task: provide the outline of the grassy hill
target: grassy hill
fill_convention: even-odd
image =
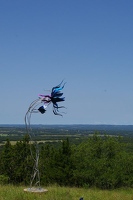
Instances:
[[[120,200],[133,200],[133,189],[129,189],[111,190],[113,191],[106,190],[90,189],[80,188],[60,187],[55,186],[47,187],[48,191],[47,193],[39,194],[32,193],[26,192],[23,191],[25,187],[23,186],[18,186],[20,187],[9,185],[5,186],[0,186],[0,200],[79,200],[80,196],[84,198],[84,200],[115,200],[113,199]]]

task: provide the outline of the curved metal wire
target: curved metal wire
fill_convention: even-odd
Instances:
[[[41,103],[41,99],[37,99],[33,101],[30,105],[27,112],[26,111],[25,119],[25,123],[28,136],[29,134],[30,140],[30,150],[32,158],[34,161],[33,171],[31,176],[30,183],[30,189],[33,185],[34,179],[35,181],[34,185],[40,187],[40,176],[38,164],[39,162],[39,147],[37,141],[35,139],[35,135],[33,131],[32,130],[30,122],[31,121],[31,117],[32,113],[36,113],[40,112],[35,108]],[[33,154],[32,149],[32,145],[36,146],[35,147],[35,157]]]

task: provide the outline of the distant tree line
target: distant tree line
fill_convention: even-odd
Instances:
[[[41,185],[57,184],[62,186],[91,187],[96,187],[104,189],[112,189],[122,187],[133,187],[133,156],[132,152],[126,152],[124,148],[122,143],[119,138],[106,136],[101,137],[94,133],[94,136],[90,137],[85,141],[77,145],[71,144],[68,139],[64,140],[61,145],[57,149],[54,145],[46,144],[40,146],[40,155],[39,166],[41,181]],[[10,141],[7,140],[3,148],[0,152],[0,184],[5,183],[20,184],[24,184],[26,185],[30,183],[30,178],[32,170],[34,163],[31,156],[30,149],[29,138],[26,134],[22,141],[18,141],[15,145],[11,145]],[[34,146],[32,146],[33,150],[34,152]]]

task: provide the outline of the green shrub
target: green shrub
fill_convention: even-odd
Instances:
[[[8,184],[9,178],[9,177],[4,175],[0,175],[0,185]]]

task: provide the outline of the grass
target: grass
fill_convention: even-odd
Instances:
[[[84,198],[84,200],[133,200],[133,189],[122,189],[109,191],[107,190],[89,189],[79,188],[61,187],[53,186],[45,188],[45,189],[49,189],[47,193],[39,194],[32,193],[23,191],[25,187],[21,186],[15,186],[9,185],[5,186],[1,185],[0,188],[0,200],[79,200],[80,196]]]

